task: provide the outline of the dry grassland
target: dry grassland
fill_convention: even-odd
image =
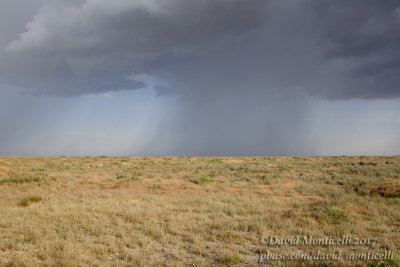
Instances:
[[[362,253],[368,251],[391,251],[397,255],[400,251],[400,156],[393,157],[305,157],[269,158],[265,157],[217,158],[184,157],[180,158],[92,157],[75,158],[65,157],[0,157],[0,266],[206,266],[215,265],[258,266],[260,255],[267,253],[303,253],[309,251],[352,253]],[[359,238],[377,238],[373,248],[367,245],[328,246],[324,245],[302,246],[287,245],[275,246],[263,244],[271,236],[286,238],[293,236],[331,237],[336,238],[344,235]],[[272,265],[359,265],[380,266],[377,261],[328,260],[273,261]],[[398,266],[399,260],[396,255],[392,260],[385,260],[387,266]]]

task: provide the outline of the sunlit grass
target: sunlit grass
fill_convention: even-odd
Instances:
[[[245,265],[256,266],[259,255],[267,251],[292,253],[310,249],[330,252],[338,248],[332,247],[266,246],[259,241],[266,236],[286,237],[299,235],[319,237],[348,235],[356,237],[376,237],[375,251],[389,250],[399,253],[400,246],[400,157],[326,157],[308,158],[304,157],[272,158],[258,157],[236,158],[200,158],[196,157],[168,158],[114,158],[102,156],[77,158],[59,157],[54,158],[38,157],[0,157],[0,266],[91,266],[108,265],[121,266],[175,265],[198,266],[223,265]],[[371,250],[366,246],[342,246],[341,252],[361,252]],[[322,261],[317,264],[340,264]]]

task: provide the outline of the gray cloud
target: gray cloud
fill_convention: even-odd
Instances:
[[[400,52],[400,37],[399,2],[395,0],[383,1],[322,1],[318,3],[316,9],[318,13],[317,19],[321,22],[319,30],[324,62],[329,62],[336,65],[332,75],[338,75],[338,84],[332,84],[337,87],[319,94],[315,88],[314,93],[333,99],[338,98],[344,99],[349,98],[396,98],[400,96]]]
[[[136,89],[145,86],[138,81],[129,82],[125,77],[133,73],[146,73],[175,83],[173,87],[183,86],[189,94],[194,94],[190,77],[199,75],[212,82],[206,87],[212,88],[215,77],[223,77],[217,90],[223,90],[237,78],[244,83],[249,80],[258,85],[254,90],[270,91],[279,90],[289,91],[302,89],[313,95],[331,99],[364,98],[391,98],[400,96],[399,83],[400,12],[398,1],[315,1],[307,0],[292,2],[269,0],[217,0],[189,1],[185,0],[117,1],[88,0],[84,1],[38,1],[42,6],[27,26],[27,30],[5,46],[6,53],[1,53],[0,76],[17,85],[33,89],[35,93],[65,96],[128,89]],[[247,86],[236,90],[253,90]],[[212,77],[205,77],[207,73]]]
[[[157,84],[154,87],[155,92],[156,90],[156,95],[159,96],[166,96],[171,95],[173,90],[169,87],[165,85]]]
[[[307,145],[311,140],[308,121],[304,119],[309,111],[310,95],[332,100],[345,99],[388,99],[400,97],[400,5],[398,1],[358,0],[351,1],[305,0],[296,1],[264,0],[120,0],[35,1],[27,13],[18,13],[16,7],[7,0],[7,8],[18,14],[12,27],[0,27],[0,79],[38,95],[72,96],[153,87],[158,96],[172,96],[178,100],[175,117],[161,127],[165,132],[156,135],[155,142],[173,143],[170,154],[190,153],[203,155],[252,154],[286,155],[298,150],[305,154],[313,154],[312,147]],[[10,15],[4,14],[4,21],[14,20]],[[152,77],[153,83],[136,77]]]
[[[99,85],[97,78],[117,75],[124,76],[134,73],[141,73],[143,66],[164,53],[190,53],[206,49],[209,44],[225,36],[237,36],[261,25],[266,19],[266,11],[267,1],[258,0],[182,1],[178,0],[158,1],[110,1],[89,0],[78,6],[58,2],[45,4],[27,26],[27,31],[21,34],[19,38],[9,43],[6,48],[7,53],[1,60],[6,63],[0,69],[0,74],[25,88],[30,86],[45,93],[60,95],[70,95],[68,87],[77,86],[82,94],[94,92],[93,88]],[[115,82],[114,88],[110,87],[108,91],[118,90],[121,86],[118,79],[110,79]],[[73,95],[77,94],[77,90],[71,88]],[[102,86],[97,92],[104,91]],[[89,85],[90,78],[94,85]]]

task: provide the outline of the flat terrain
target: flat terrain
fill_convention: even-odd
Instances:
[[[304,259],[286,261],[274,260],[271,266],[304,264],[325,265],[365,265],[378,266],[378,260],[346,260],[345,255],[361,253],[391,251],[398,255],[400,251],[400,156],[394,157],[280,157],[212,158],[188,157],[179,158],[93,157],[74,158],[66,157],[0,157],[0,266],[147,266],[151,265],[184,266],[235,265],[257,266],[262,254],[285,253],[296,255],[300,253],[340,253],[340,260],[320,259],[311,261]],[[287,238],[296,236],[311,238],[332,238],[336,240],[343,236],[351,237],[351,243],[342,245],[275,245],[266,243],[277,239],[272,237]],[[384,261],[394,267],[400,262],[397,255]]]

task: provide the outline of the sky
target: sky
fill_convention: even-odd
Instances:
[[[294,156],[355,155],[400,155],[400,0],[295,0],[291,1],[269,0],[1,0],[0,5],[0,155],[143,156]]]

